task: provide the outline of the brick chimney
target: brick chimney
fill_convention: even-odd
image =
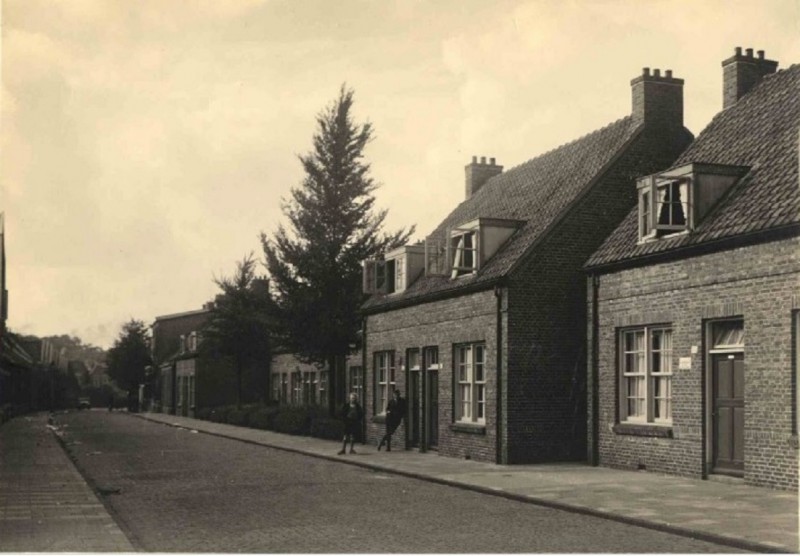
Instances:
[[[650,125],[669,127],[683,127],[683,90],[684,80],[672,77],[672,70],[666,70],[662,77],[660,69],[654,69],[652,75],[649,68],[643,68],[642,74],[631,81],[632,93],[632,114],[634,121],[638,124],[644,123]]]
[[[468,199],[473,195],[491,178],[503,172],[503,166],[495,165],[495,158],[490,158],[488,164],[485,157],[481,157],[480,162],[476,156],[473,156],[471,163],[465,166],[466,185],[465,192],[465,198]]]
[[[743,56],[741,47],[736,47],[734,56],[722,61],[723,73],[723,109],[730,107],[746,94],[765,76],[776,72],[779,62],[765,59],[763,50],[759,50],[754,58],[752,48],[746,49]]]

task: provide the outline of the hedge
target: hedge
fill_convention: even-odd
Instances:
[[[241,410],[233,406],[221,406],[213,408],[198,408],[195,413],[195,418],[234,425],[273,431],[286,434],[309,436],[326,439],[337,440],[343,438],[344,426],[341,420],[330,417],[324,407],[316,406],[283,406],[254,404],[242,406]]]

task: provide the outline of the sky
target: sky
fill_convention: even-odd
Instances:
[[[684,80],[685,125],[696,135],[721,108],[722,63],[738,46],[763,50],[783,68],[800,61],[800,0],[727,1],[638,0],[574,1],[396,0],[2,0],[2,93],[0,97],[0,211],[4,211],[10,329],[36,335],[71,334],[100,347],[111,346],[123,323],[133,318],[151,323],[156,316],[198,309],[218,292],[213,278],[234,273],[236,262],[251,252],[262,259],[260,232],[271,235],[284,220],[281,204],[304,176],[297,156],[309,152],[317,114],[334,100],[344,82],[355,91],[355,119],[373,124],[376,136],[365,153],[378,183],[377,206],[388,209],[387,229],[417,224],[415,239],[423,239],[464,197],[464,168],[473,155],[493,157],[508,169],[631,113],[630,81],[646,67],[668,69]]]

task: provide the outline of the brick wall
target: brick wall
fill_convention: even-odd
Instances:
[[[688,133],[649,126],[592,188],[572,208],[567,216],[536,246],[535,250],[514,273],[509,283],[509,336],[507,430],[509,463],[567,460],[586,460],[586,398],[585,377],[586,347],[585,275],[581,267],[636,203],[635,179],[670,166],[691,139]]]
[[[385,425],[374,417],[377,412],[374,401],[375,384],[374,352],[395,351],[396,387],[405,392],[408,371],[401,371],[398,357],[402,355],[404,364],[407,349],[437,346],[439,351],[439,373],[438,450],[441,455],[495,462],[496,446],[496,326],[497,310],[494,292],[490,290],[460,297],[416,305],[367,317],[367,338],[365,349],[367,355],[366,392],[365,409],[367,417],[367,442],[375,444],[385,432]],[[469,342],[486,342],[486,423],[483,431],[464,432],[453,429],[453,345]],[[401,446],[406,436],[405,421],[395,434],[396,443]]]
[[[800,290],[800,239],[794,238],[737,248],[654,265],[611,272],[599,277],[598,302],[598,456],[600,465],[632,469],[644,467],[648,470],[699,478],[704,476],[711,451],[708,445],[710,419],[704,394],[707,384],[708,363],[705,350],[705,324],[710,320],[728,317],[743,317],[745,332],[745,449],[744,478],[747,483],[796,490],[798,481],[798,456],[796,431],[793,427],[795,397],[794,388],[792,312],[797,309]],[[613,429],[618,417],[617,383],[618,379],[617,339],[619,327],[669,322],[673,332],[673,370],[672,387],[673,413],[672,438],[656,438],[616,434]],[[691,357],[691,369],[678,370],[678,357]],[[697,354],[692,354],[692,346],[697,346]]]

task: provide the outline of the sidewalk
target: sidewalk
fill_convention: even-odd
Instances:
[[[137,416],[151,421],[266,446],[492,494],[570,511],[584,513],[758,552],[798,552],[798,497],[796,493],[748,486],[739,483],[695,480],[643,472],[623,471],[577,464],[555,464],[503,466],[402,450],[377,452],[373,445],[356,445],[357,455],[336,456],[341,445],[337,442],[284,434],[162,414],[149,413]]]
[[[46,413],[14,418],[0,428],[0,551],[9,552],[134,552],[133,548],[90,487],[86,483],[60,445],[55,435],[48,429]]]

